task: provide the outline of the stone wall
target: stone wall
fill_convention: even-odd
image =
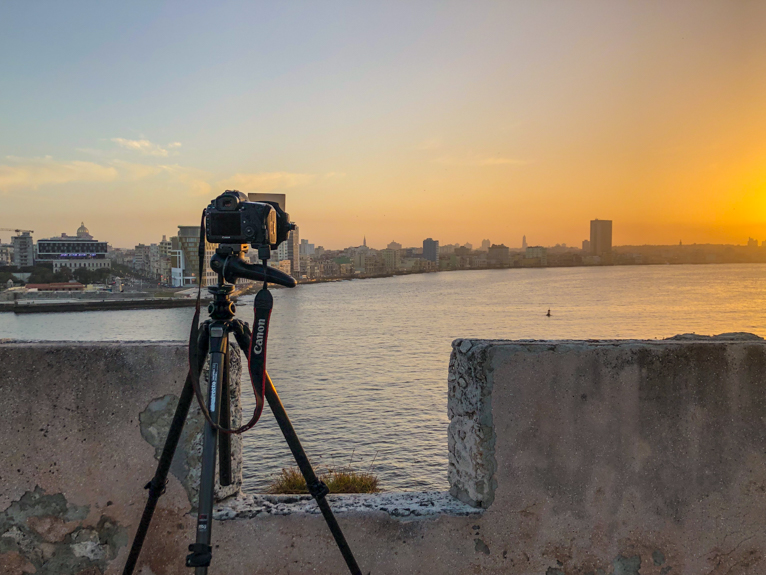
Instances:
[[[364,574],[500,573],[554,575],[752,574],[766,572],[766,534],[761,526],[766,512],[766,343],[758,337],[737,334],[708,339],[692,336],[660,341],[455,341],[449,365],[449,475],[452,492],[330,497]],[[0,343],[0,438],[0,573],[120,573],[145,500],[144,485],[152,475],[167,425],[186,374],[186,352],[181,344],[46,344]],[[343,562],[313,502],[307,497],[239,494],[221,501],[215,513],[213,575],[344,573]],[[200,421],[197,413],[184,439],[139,566],[143,575],[188,574],[182,561],[192,537]]]

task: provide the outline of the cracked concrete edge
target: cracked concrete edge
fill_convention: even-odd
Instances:
[[[481,514],[483,511],[457,500],[447,492],[400,492],[392,493],[331,495],[326,498],[335,514],[382,512],[394,518],[406,520],[433,519],[443,515],[464,516]],[[264,495],[242,494],[237,497],[225,500],[216,505],[213,517],[218,520],[227,520],[251,518],[261,516],[278,516],[308,514],[313,515],[321,513],[316,503],[310,495]]]
[[[495,476],[497,466],[495,455],[495,434],[491,408],[492,380],[490,353],[493,343],[481,340],[459,339],[454,342],[450,360],[448,380],[448,415],[450,422],[448,429],[448,447],[449,451],[448,474],[451,495],[469,506],[486,509],[492,504],[497,483]]]

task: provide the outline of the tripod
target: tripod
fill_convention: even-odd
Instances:
[[[272,297],[267,289],[267,281],[290,287],[297,285],[292,277],[265,265],[268,255],[268,247],[258,249],[264,265],[245,264],[244,256],[247,246],[220,244],[209,265],[218,275],[218,285],[207,289],[214,297],[208,308],[210,318],[200,326],[198,337],[194,338],[199,314],[199,299],[190,339],[190,369],[154,477],[145,487],[150,493],[122,575],[132,575],[159,498],[164,492],[171,463],[194,395],[201,399],[197,378],[209,356],[207,401],[200,406],[206,419],[203,434],[203,447],[195,543],[190,545],[185,565],[195,568],[195,575],[206,575],[212,559],[211,535],[216,466],[216,450],[218,454],[220,485],[231,485],[231,450],[230,433],[237,433],[252,427],[258,419],[263,402],[256,391],[257,410],[250,422],[236,430],[228,429],[231,419],[229,396],[229,334],[233,335],[241,349],[247,351],[251,378],[256,389],[256,374],[250,360],[254,350],[260,355],[264,396],[306,481],[310,493],[316,501],[351,573],[361,575],[361,571],[325,497],[329,492],[325,484],[317,477],[290,421],[271,379],[265,369],[265,351]],[[235,307],[230,298],[237,277],[264,281],[264,285],[254,301],[257,334],[255,342],[248,324],[234,317]]]

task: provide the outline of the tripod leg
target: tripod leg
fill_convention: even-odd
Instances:
[[[219,433],[219,456],[218,454],[220,486],[228,486],[232,484],[231,460],[231,435],[226,433]],[[230,366],[227,353],[227,360],[224,366],[224,375],[221,388],[220,415],[219,425],[227,430],[231,426],[230,401]]]
[[[186,559],[186,567],[195,567],[195,575],[206,575],[212,558],[211,533],[216,471],[216,455],[218,439],[218,432],[207,421],[204,428],[202,461],[198,507],[196,542],[188,547],[191,552]],[[226,326],[220,322],[213,322],[210,326],[210,357],[208,395],[208,407],[212,421],[218,423],[220,415],[221,389],[224,376],[225,366],[228,362],[228,332]]]
[[[310,492],[315,499],[351,573],[355,575],[361,575],[361,571],[338,523],[325,497],[328,492],[326,486],[317,478],[279,397],[271,379],[267,373],[266,378],[266,398],[290,449],[306,481]]]
[[[194,394],[190,375],[188,374],[173,418],[154,477],[145,487],[149,492],[149,497],[136,533],[124,570],[122,575],[131,575],[135,567],[159,498],[164,492],[168,474]],[[200,331],[198,343],[198,355],[201,359],[198,368],[201,372],[208,347],[208,337],[207,324],[203,324]]]

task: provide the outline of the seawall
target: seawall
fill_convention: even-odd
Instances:
[[[737,333],[708,340],[694,336],[658,341],[455,341],[449,369],[449,493],[382,494],[375,496],[334,496],[329,499],[365,574],[500,573],[554,575],[741,574],[766,572],[766,535],[762,527],[766,503],[766,341]],[[145,501],[144,484],[149,480],[186,373],[186,349],[175,343],[0,343],[0,438],[0,574],[47,573],[89,575],[120,572]],[[237,488],[221,493],[213,527],[214,553],[210,574],[344,573],[344,564],[314,503],[307,498],[236,493]],[[194,410],[136,572],[157,575],[189,573],[183,563],[193,532],[201,418]],[[241,481],[241,446],[235,442],[235,476]],[[237,385],[231,399],[239,406]],[[238,380],[238,361],[231,369]]]

